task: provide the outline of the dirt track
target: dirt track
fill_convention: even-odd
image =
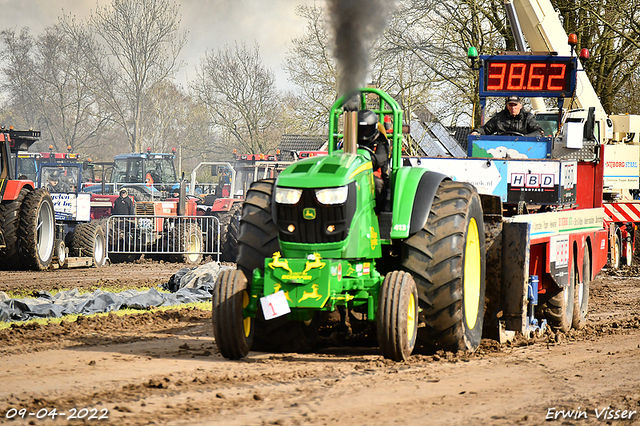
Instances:
[[[373,347],[337,347],[326,342],[312,354],[268,354],[252,352],[246,360],[231,362],[220,357],[212,337],[209,312],[184,309],[165,312],[147,312],[126,317],[80,318],[77,322],[43,326],[22,326],[0,331],[0,357],[3,367],[0,373],[0,423],[23,424],[66,424],[69,416],[85,407],[97,417],[107,414],[109,419],[92,421],[99,424],[199,424],[252,425],[347,424],[526,425],[547,424],[546,417],[560,414],[551,424],[640,424],[640,278],[637,269],[617,276],[603,274],[592,283],[589,320],[586,329],[566,335],[548,334],[534,342],[520,342],[502,345],[487,340],[474,355],[440,353],[413,356],[409,363],[394,363],[383,359]],[[144,263],[45,273],[11,273],[0,278],[0,291],[19,285],[34,290],[79,286],[152,285],[166,280],[183,265]],[[27,415],[55,408],[60,414],[55,422]],[[12,408],[27,408],[25,419],[11,422],[5,418]],[[630,415],[617,410],[635,411],[630,420],[614,419],[615,415]],[[562,419],[561,410],[574,410],[572,418]]]

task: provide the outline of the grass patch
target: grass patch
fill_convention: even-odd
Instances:
[[[57,289],[46,290],[52,295],[56,295],[58,293],[71,290],[75,288],[78,288],[80,295],[87,293],[92,293],[99,289],[105,292],[119,293],[128,290],[146,291],[154,288],[162,293],[170,293],[170,291],[165,290],[157,286],[103,286],[96,285],[88,287],[82,288],[75,287],[69,288],[64,287]],[[27,298],[34,299],[38,297],[37,294],[38,290],[20,289],[21,290],[5,291],[9,298],[14,299],[20,299]]]
[[[173,310],[188,308],[194,308],[205,311],[211,311],[212,307],[212,302],[195,302],[197,303],[192,303],[169,306],[156,307],[144,310],[127,308],[112,312],[100,313],[86,315],[86,317],[104,317],[112,313],[119,316],[132,315],[137,315],[149,312],[153,312]],[[40,318],[23,321],[0,322],[0,330],[9,328],[12,324],[16,324],[18,326],[37,323],[42,325],[53,324],[59,324],[64,321],[71,322],[75,322],[80,315],[81,314],[74,314],[70,315],[66,315],[60,318]]]

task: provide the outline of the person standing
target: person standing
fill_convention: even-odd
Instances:
[[[134,205],[130,197],[128,196],[128,192],[126,188],[122,188],[120,191],[120,195],[115,201],[114,199],[112,214],[115,215],[135,215]]]

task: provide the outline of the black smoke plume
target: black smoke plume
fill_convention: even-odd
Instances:
[[[370,65],[369,58],[369,52],[378,37],[382,33],[386,26],[394,5],[394,0],[327,0],[330,24],[333,31],[334,45],[334,55],[337,61],[338,73],[338,86],[339,96],[347,94],[364,85]]]

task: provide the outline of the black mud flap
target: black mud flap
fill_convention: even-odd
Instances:
[[[502,241],[502,276],[501,291],[502,319],[506,330],[524,333],[528,330],[527,310],[528,302],[527,297],[530,257],[531,225],[527,223],[506,222],[503,224]]]

